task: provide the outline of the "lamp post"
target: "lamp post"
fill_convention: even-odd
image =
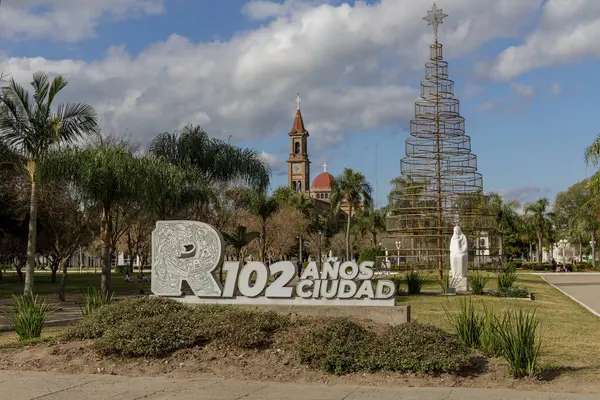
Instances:
[[[596,268],[595,257],[595,246],[596,242],[592,237],[592,241],[591,239],[590,243],[592,255],[592,264],[594,269]]]
[[[320,230],[318,233],[319,239],[318,246],[319,262],[319,266],[322,266],[322,252],[321,248],[322,238],[322,233]]]
[[[299,241],[299,258],[301,263],[303,263],[303,254],[302,241],[302,237],[300,236],[298,237]]]
[[[399,241],[395,241],[395,245],[397,249],[398,253],[397,261],[398,267],[399,269],[400,263],[400,256],[401,242]]]
[[[558,242],[559,248],[563,249],[562,250],[562,257],[563,269],[565,269],[566,262],[565,255],[565,249],[568,242],[564,239],[562,239]]]

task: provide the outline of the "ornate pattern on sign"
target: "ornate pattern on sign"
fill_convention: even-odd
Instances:
[[[151,289],[154,294],[160,296],[180,296],[182,281],[186,281],[196,296],[205,297],[220,297],[222,290],[219,284],[213,275],[213,271],[221,264],[223,255],[222,235],[213,227],[205,223],[194,221],[158,221],[152,235],[152,278]]]

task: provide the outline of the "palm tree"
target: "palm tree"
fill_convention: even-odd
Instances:
[[[345,203],[348,207],[346,234],[346,260],[350,260],[350,230],[353,211],[359,208],[362,200],[362,209],[366,210],[371,208],[372,200],[372,187],[363,174],[359,172],[355,172],[349,168],[345,168],[342,174],[333,181],[332,188],[332,193],[331,200],[333,204],[341,204]]]
[[[239,179],[243,180],[255,189],[266,190],[269,183],[270,169],[264,158],[255,150],[237,147],[229,143],[209,137],[207,133],[199,126],[188,125],[179,132],[169,133],[162,133],[155,137],[150,146],[150,152],[158,156],[163,157],[175,165],[193,165],[199,169],[207,182],[216,183],[221,183]]]
[[[276,198],[267,196],[266,191],[255,191],[251,193],[248,206],[251,213],[259,218],[261,223],[260,242],[260,260],[265,262],[266,250],[266,225],[268,220],[279,208],[279,204]]]
[[[111,279],[111,253],[113,234],[113,223],[111,213],[120,202],[136,198],[140,189],[143,175],[139,170],[139,164],[128,149],[122,144],[111,144],[107,145],[100,143],[99,147],[83,149],[73,148],[54,153],[48,159],[44,166],[44,173],[70,181],[82,194],[86,200],[96,205],[101,213],[100,228],[100,238],[102,245],[102,255],[103,261],[101,283],[101,290],[105,293],[110,293]]]
[[[533,225],[537,234],[538,243],[537,250],[537,262],[540,263],[542,262],[542,257],[544,233],[546,231],[548,222],[547,219],[549,215],[547,209],[549,206],[549,201],[545,198],[541,198],[535,202],[526,204],[524,210],[526,214],[531,215],[532,219]]]
[[[502,264],[504,254],[503,250],[505,237],[518,230],[519,217],[515,209],[519,205],[516,200],[504,202],[501,196],[496,193],[492,193],[489,197],[489,201],[488,205],[490,213],[495,219],[500,241],[499,248],[500,261]]]
[[[366,210],[361,217],[359,221],[360,230],[363,234],[368,232],[371,236],[371,242],[372,246],[376,246],[378,242],[377,235],[381,232],[385,231],[385,222],[388,211],[388,207],[378,209],[370,210]]]
[[[249,244],[256,238],[260,237],[260,232],[247,232],[247,228],[244,226],[238,226],[235,231],[231,232],[232,233],[223,232],[223,236],[226,243],[234,248],[236,253],[236,257],[239,262],[242,263],[241,254],[242,249]],[[221,283],[224,283],[223,276],[223,269],[221,264],[219,274]]]
[[[83,136],[98,131],[98,125],[96,113],[91,106],[80,103],[59,104],[54,112],[53,103],[56,97],[67,85],[67,81],[61,76],[57,76],[50,82],[46,74],[42,72],[35,72],[31,84],[34,92],[32,96],[18,83],[13,78],[3,86],[0,98],[0,135],[7,146],[27,159],[26,165],[31,186],[29,220],[29,230],[27,250],[26,276],[24,290],[25,294],[33,294],[33,289],[36,248],[39,168],[50,151],[61,144],[70,143]]]

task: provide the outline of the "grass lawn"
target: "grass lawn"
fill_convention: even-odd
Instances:
[[[81,273],[76,272],[68,274],[65,292],[72,295],[77,295],[85,293],[88,289],[93,287],[100,288],[101,277],[101,273]],[[114,272],[111,277],[111,290],[114,291],[116,296],[134,295],[139,294],[139,284],[137,281],[137,272],[131,274],[131,279],[135,282],[131,284],[126,283],[123,275]],[[48,273],[36,273],[34,276],[34,293],[46,296],[51,295],[58,295],[60,284],[61,275],[57,274],[57,282],[51,283],[51,275]],[[13,294],[18,295],[23,293],[24,283],[20,282],[17,274],[8,272],[4,274],[3,278],[0,282],[0,298],[5,298],[9,297]],[[148,293],[150,285],[144,283],[144,288]],[[145,275],[150,276],[150,272],[145,272]]]
[[[572,369],[571,373],[582,378],[596,376],[600,371],[600,341],[597,337],[600,333],[600,319],[552,287],[536,275],[519,275],[516,285],[527,287],[535,296],[535,301],[516,300],[479,296],[471,296],[475,306],[480,306],[484,302],[499,314],[508,309],[516,310],[520,308],[535,311],[541,322],[542,348],[542,362],[552,367],[565,367]],[[402,296],[398,297],[398,304],[411,304],[411,317],[413,321],[435,325],[447,330],[451,328],[444,310],[457,310],[462,296]],[[430,283],[426,289],[441,290]],[[489,283],[489,288],[497,285],[493,278]]]

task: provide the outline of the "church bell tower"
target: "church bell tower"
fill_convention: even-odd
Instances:
[[[290,143],[290,151],[288,161],[288,186],[297,192],[309,195],[310,186],[310,161],[308,157],[307,146],[307,140],[309,133],[304,126],[302,115],[300,109],[300,105],[301,99],[299,93],[296,99],[297,105],[297,109],[293,127],[289,133]]]

